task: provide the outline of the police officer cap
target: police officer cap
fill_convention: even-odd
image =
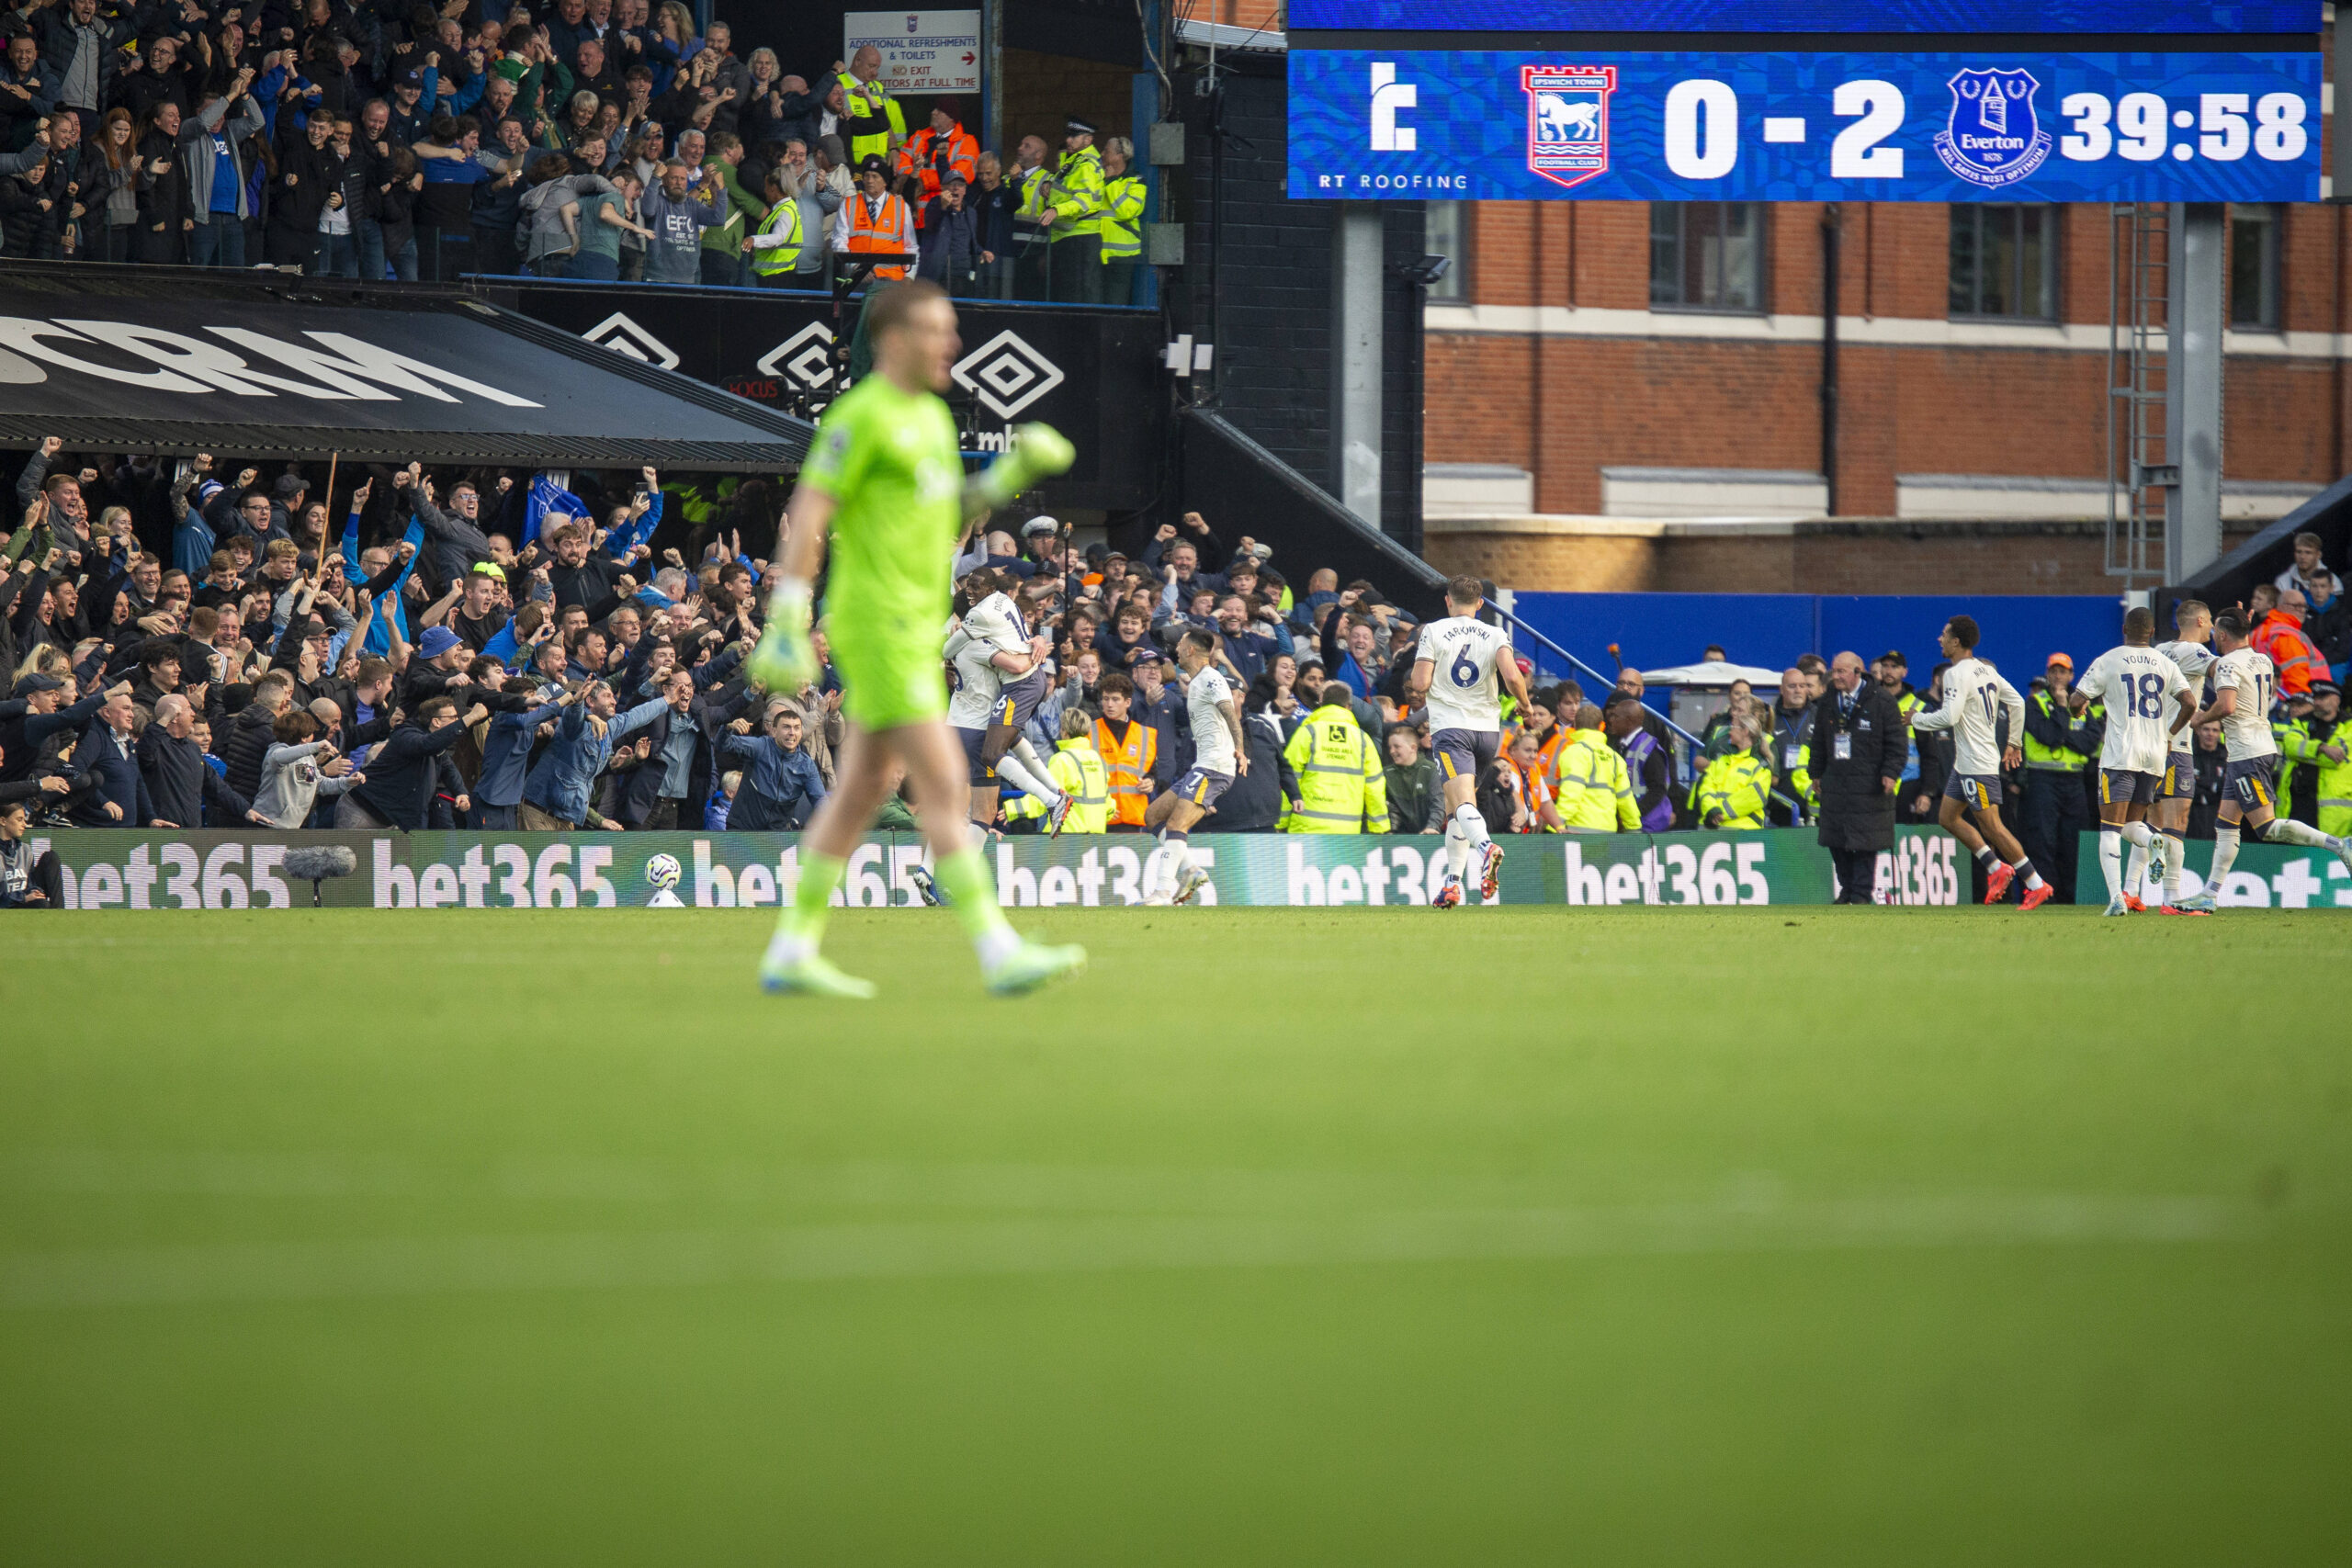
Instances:
[[[1085,118],[1076,114],[1070,114],[1066,120],[1067,133],[1093,135],[1097,133],[1098,127]]]
[[[2308,689],[2310,696],[2315,700],[2321,696],[2332,694],[2341,695],[2341,690],[2336,682],[2322,680],[2312,682]]]

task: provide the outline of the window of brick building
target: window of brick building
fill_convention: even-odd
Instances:
[[[1651,302],[1654,307],[1745,312],[1761,312],[1764,299],[1764,206],[1744,202],[1651,203]]]
[[[2281,325],[2281,285],[2284,207],[2273,205],[2233,205],[2230,210],[2229,296],[2231,325],[2237,328],[2277,331]]]
[[[1445,276],[1427,290],[1430,301],[1459,302],[1469,300],[1470,240],[1470,211],[1468,203],[1431,201],[1425,204],[1425,253],[1444,255],[1452,260]]]
[[[1949,307],[1951,316],[2054,321],[2057,314],[2059,206],[2034,204],[1954,204],[1951,210]]]

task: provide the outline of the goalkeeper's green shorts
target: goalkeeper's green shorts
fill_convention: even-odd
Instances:
[[[944,717],[948,705],[944,661],[935,629],[927,634],[918,627],[899,635],[885,627],[859,627],[830,614],[825,626],[832,660],[843,685],[843,716],[870,732]]]

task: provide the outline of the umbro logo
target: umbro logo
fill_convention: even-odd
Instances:
[[[1063,372],[1009,329],[1002,332],[953,367],[954,382],[968,390],[996,416],[1010,422],[1067,379]]]
[[[583,339],[640,362],[658,366],[666,369],[675,369],[682,361],[677,353],[623,312],[616,311],[594,327],[581,334]]]
[[[812,320],[755,363],[761,375],[789,378],[808,389],[821,389],[831,385],[835,377],[831,354],[835,339],[826,322]]]

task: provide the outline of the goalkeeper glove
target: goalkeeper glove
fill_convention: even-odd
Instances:
[[[751,677],[769,692],[795,694],[815,680],[819,669],[809,633],[812,618],[811,585],[804,580],[788,578],[780,582],[771,601],[766,627],[745,665]]]
[[[991,509],[1003,505],[1035,481],[1065,472],[1076,459],[1072,444],[1046,423],[1034,423],[1016,427],[1008,452],[972,481],[981,501]]]

